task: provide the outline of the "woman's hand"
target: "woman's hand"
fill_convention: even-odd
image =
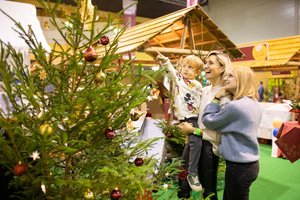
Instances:
[[[222,97],[226,96],[226,91],[223,87],[219,92],[216,93],[215,98],[221,99]]]
[[[185,133],[186,134],[192,133],[196,130],[195,129],[192,125],[192,124],[187,122],[183,122],[177,125],[177,127],[181,129],[181,131]]]

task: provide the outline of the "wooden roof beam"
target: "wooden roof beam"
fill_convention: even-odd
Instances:
[[[162,44],[167,43],[174,42],[180,40],[181,37],[180,36],[176,31],[175,29],[174,33],[179,36],[177,37],[179,38],[170,38],[167,40],[165,40],[161,41]],[[196,32],[198,33],[194,33],[194,37],[195,37],[202,34],[201,32]],[[152,41],[152,42],[149,43],[149,45],[155,45],[159,43],[157,43]],[[208,31],[204,31],[203,34],[204,34]],[[162,36],[161,34],[160,36]]]
[[[144,52],[149,53],[155,53],[155,55],[157,51],[163,54],[169,54],[186,55],[194,54],[197,55],[201,55],[205,56],[208,52],[208,51],[195,50],[187,49],[169,48],[155,47],[149,47],[144,49]]]
[[[283,66],[273,67],[267,66],[265,67],[252,67],[251,69],[256,72],[272,71],[293,71],[298,70],[298,67],[296,66]]]
[[[162,47],[164,47],[164,46],[157,38],[153,38],[153,39],[156,43]]]
[[[175,31],[177,30],[175,30],[171,27],[170,26],[172,33],[173,33],[178,36],[178,40],[180,40],[181,36]]]
[[[211,40],[209,41],[201,42],[197,42],[196,45],[198,46],[199,45],[208,44],[217,43],[217,40]]]
[[[300,62],[296,61],[289,61],[285,64],[289,65],[300,66]]]

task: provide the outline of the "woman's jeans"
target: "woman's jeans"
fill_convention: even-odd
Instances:
[[[259,171],[259,163],[258,161],[249,163],[238,163],[234,162],[226,161],[225,183],[224,193],[223,198],[223,200],[249,200],[249,193],[251,184],[255,181],[258,175]]]

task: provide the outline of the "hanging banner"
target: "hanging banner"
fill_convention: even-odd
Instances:
[[[252,61],[256,60],[258,61],[269,60],[269,47],[267,43],[263,43],[261,44],[253,45],[249,46],[239,47],[240,51],[241,51],[244,53],[245,57],[243,58],[235,58],[232,60],[233,62],[244,61]]]

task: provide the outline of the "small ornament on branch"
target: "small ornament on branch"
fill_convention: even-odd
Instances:
[[[115,130],[111,129],[113,128],[109,128],[105,131],[105,135],[107,139],[113,139],[116,135]]]
[[[140,115],[136,112],[132,112],[134,113],[130,113],[130,117],[132,121],[137,121],[140,117]]]
[[[105,35],[103,35],[100,39],[100,41],[99,39],[100,44],[104,45],[108,45],[109,43],[109,37]]]
[[[98,56],[94,48],[90,46],[91,47],[89,47],[84,51],[84,55],[83,55],[85,60],[88,62],[93,62],[97,60]]]
[[[183,168],[182,169],[178,174],[179,175],[177,175],[180,180],[183,181],[187,179],[188,171]]]
[[[137,166],[142,166],[144,162],[145,161],[141,158],[138,157],[134,160],[134,164]]]
[[[166,183],[164,183],[162,187],[163,187],[164,190],[167,190],[169,187],[170,186]]]
[[[117,200],[121,199],[122,195],[121,191],[117,188],[115,188],[110,194],[111,200]]]
[[[107,75],[103,72],[101,71],[97,73],[95,77],[95,82],[97,83],[101,83],[105,80],[106,76]]]
[[[26,164],[21,162],[20,160],[14,167],[14,170],[13,171],[15,176],[22,176],[27,170],[27,166]]]
[[[32,152],[32,154],[30,156],[34,161],[38,159],[40,159],[40,155],[38,151],[36,151]]]
[[[44,194],[46,194],[46,187],[44,183],[42,181],[41,185],[41,189]]]
[[[47,123],[43,123],[45,124],[40,125],[39,130],[40,134],[43,135],[50,135],[53,131],[53,129],[51,125]]]
[[[87,199],[94,199],[94,195],[92,191],[89,189],[87,189],[84,193],[84,198]]]

